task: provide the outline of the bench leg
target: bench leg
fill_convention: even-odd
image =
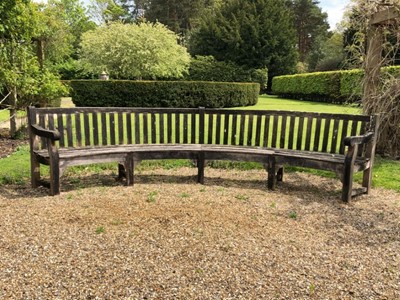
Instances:
[[[132,155],[128,155],[126,158],[124,171],[126,180],[126,185],[131,186],[135,185],[134,184],[134,171],[135,163],[133,158]]]
[[[124,164],[120,163],[118,165],[118,176],[117,180],[122,180],[122,178],[126,178],[126,166],[125,168]]]
[[[276,161],[274,156],[269,156],[268,161],[268,165],[267,169],[268,175],[268,189],[273,190],[275,190],[276,184]]]
[[[372,175],[372,167],[369,168],[363,171],[363,178],[362,185],[365,189],[365,193],[368,194],[369,194],[371,189]]]
[[[32,188],[36,188],[40,186],[40,163],[39,163],[34,155],[31,155],[31,184]]]
[[[50,195],[52,196],[60,194],[60,170],[59,166],[58,159],[54,160],[50,159]]]
[[[277,173],[277,177],[276,179],[277,181],[282,182],[283,180],[284,168],[283,166],[279,166],[278,169]]]
[[[204,153],[199,153],[197,161],[198,174],[197,179],[198,183],[204,184],[204,170],[205,164]]]
[[[354,164],[356,156],[358,149],[358,145],[356,145],[349,148],[345,158],[344,165],[343,178],[342,197],[342,201],[344,202],[348,202],[351,200],[353,189],[353,182]]]

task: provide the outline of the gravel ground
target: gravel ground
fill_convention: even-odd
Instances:
[[[64,176],[61,196],[48,197],[46,188],[33,190],[26,186],[0,186],[0,299],[400,299],[400,194],[382,189],[374,189],[371,195],[360,197],[348,204],[340,203],[340,185],[338,181],[303,173],[287,174],[274,193],[266,189],[266,173],[260,170],[246,171],[206,169],[205,186],[195,183],[196,168],[181,168],[170,170],[157,169],[138,172],[135,187],[127,187],[115,182],[108,173]]]

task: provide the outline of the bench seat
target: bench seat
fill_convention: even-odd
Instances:
[[[116,162],[120,165],[119,172],[119,178],[126,177],[126,185],[133,185],[133,176],[135,165],[142,160],[157,159],[188,159],[195,160],[198,168],[198,183],[204,183],[204,167],[207,160],[222,160],[249,161],[263,163],[268,173],[268,186],[271,190],[275,187],[274,168],[274,151],[256,147],[232,146],[189,144],[153,144],[149,145],[141,144],[139,145],[122,145],[91,147],[71,148],[64,148],[58,149],[58,168],[54,168],[50,185],[51,193],[57,194],[60,190],[60,184],[59,179],[67,167],[99,163],[105,163]],[[45,149],[32,151],[38,162],[45,165],[51,165],[51,159],[50,152]]]

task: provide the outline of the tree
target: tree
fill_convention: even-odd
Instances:
[[[328,33],[329,25],[327,21],[327,14],[322,12],[320,7],[318,5],[320,1],[310,0],[293,0],[292,8],[294,15],[294,21],[297,34],[297,43],[300,61],[304,63],[307,59],[309,54],[313,49],[315,51],[320,48],[320,42],[323,42],[326,38]]]
[[[23,108],[31,104],[38,104],[45,105],[56,98],[62,93],[66,92],[65,88],[59,82],[57,77],[40,65],[34,51],[32,43],[33,38],[38,34],[38,15],[35,9],[37,7],[28,1],[20,0],[8,0],[2,2],[0,6],[1,25],[0,28],[0,79],[5,97],[2,102],[7,103],[6,108],[10,110],[10,135],[14,136],[16,132],[16,110]]]
[[[341,69],[343,66],[344,55],[343,34],[335,30],[329,38],[322,43],[319,51],[321,58],[315,60],[316,64],[315,66],[310,63],[309,67],[314,69],[317,71],[328,71]]]
[[[220,61],[230,61],[249,68],[269,68],[269,80],[276,75],[289,73],[294,70],[297,58],[295,46],[295,32],[291,13],[287,5],[283,4],[281,0],[229,0],[218,8],[203,15],[199,28],[193,32],[189,41],[189,48],[192,55],[211,55]]]
[[[157,21],[167,26],[168,28],[176,33],[185,35],[195,27],[202,13],[208,8],[214,6],[217,1],[213,0],[173,0],[169,1],[161,0],[150,0],[144,15],[146,19],[153,22]]]
[[[177,44],[177,36],[163,25],[159,23],[153,24],[149,23],[131,24],[113,23],[108,26],[102,26],[92,31],[84,33],[82,39],[82,63],[87,66],[87,70],[99,73],[103,71],[109,72],[110,76],[114,78],[131,79],[136,79],[177,78],[182,76],[187,70],[190,61],[190,57],[185,48]]]
[[[89,8],[89,12],[92,18],[99,24],[106,24],[110,22],[121,21],[128,17],[128,11],[123,7],[119,5],[113,0],[92,0]]]
[[[83,33],[96,27],[96,24],[92,21],[88,17],[82,3],[77,0],[50,0],[45,4],[39,4],[37,8],[39,18],[38,27],[38,32],[34,38],[37,44],[38,55],[41,65],[45,65],[54,72],[60,73],[64,79],[71,79],[78,75],[81,68],[76,62],[79,57],[81,37]]]

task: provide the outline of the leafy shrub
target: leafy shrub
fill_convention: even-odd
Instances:
[[[261,93],[266,92],[268,77],[268,69],[249,69],[239,66],[234,63],[230,62],[217,61],[213,56],[197,56],[192,58],[189,69],[189,74],[183,79],[190,81],[206,81],[229,82],[256,82],[260,84],[261,89]]]
[[[103,80],[74,80],[69,82],[72,89],[71,92],[72,99],[76,106],[123,107],[196,107],[202,106],[212,108],[245,106],[257,104],[260,86],[256,83],[239,83],[217,82],[189,81],[139,81],[117,80],[101,81]]]
[[[18,108],[23,108],[29,105],[33,105],[43,107],[59,107],[61,103],[61,97],[67,96],[68,92],[68,88],[59,80],[59,77],[46,70],[39,74],[38,74],[33,83],[35,86],[27,93],[23,93],[19,94]]]
[[[340,93],[341,97],[349,102],[356,102],[360,100],[362,96],[363,91],[362,90],[362,83],[364,72],[359,69],[354,69],[356,70],[340,71]]]
[[[272,89],[273,93],[286,97],[304,100],[332,102],[341,102],[339,93],[340,79],[338,72],[318,72],[314,73],[310,73],[273,77]]]

